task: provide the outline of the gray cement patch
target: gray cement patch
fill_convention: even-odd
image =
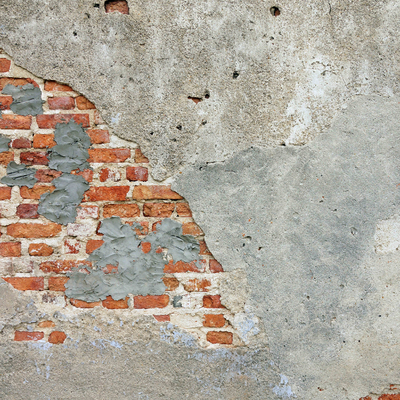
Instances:
[[[25,164],[18,164],[13,161],[8,164],[7,169],[7,175],[1,178],[1,182],[9,186],[26,186],[32,188],[37,181],[36,177],[35,179],[36,170],[32,168],[28,168]]]
[[[0,134],[0,153],[3,152],[8,151],[9,149],[9,144],[11,141],[11,139],[10,139],[5,136]],[[1,118],[1,114],[0,116]]]
[[[3,88],[2,94],[11,95],[13,99],[10,109],[16,114],[21,115],[34,115],[43,114],[43,110],[42,105],[44,102],[41,98],[41,92],[40,88],[36,87],[32,84],[28,84],[21,86],[16,87],[16,86],[9,84]]]

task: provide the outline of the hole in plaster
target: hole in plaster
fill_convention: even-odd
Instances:
[[[280,146],[286,146],[286,144],[287,143],[284,142],[280,143]]]
[[[93,6],[95,8],[100,8],[100,4],[98,3],[94,3]]]
[[[189,96],[188,99],[191,100],[197,104],[201,101],[202,101],[202,98]]]
[[[128,4],[126,0],[107,0],[105,3],[105,9],[106,13],[118,12],[124,14],[129,14],[129,8]]]
[[[77,32],[75,30],[73,33],[74,36],[77,36]]]
[[[281,13],[279,8],[277,7],[271,7],[270,11],[273,16],[275,16],[275,17],[280,15],[280,13]]]
[[[201,124],[203,125],[206,125],[207,123],[207,121],[205,120],[204,121],[203,120]]]
[[[211,98],[210,97],[210,95],[207,91],[204,97],[207,99]]]
[[[239,72],[238,71],[234,71],[232,75],[233,79],[237,79],[239,76]]]
[[[153,132],[148,133],[151,135],[152,135],[155,133]]]
[[[178,125],[176,128],[179,130],[182,130],[182,125]]]

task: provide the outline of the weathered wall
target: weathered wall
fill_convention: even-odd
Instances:
[[[244,398],[357,399],[361,397],[398,399],[399,330],[398,325],[399,170],[398,26],[400,6],[396,1],[254,1],[183,1],[166,2],[128,1],[129,13],[106,13],[103,1],[35,2],[28,1],[0,2],[1,21],[0,44],[16,63],[40,77],[66,83],[93,102],[115,135],[138,144],[150,161],[152,180],[173,176],[173,189],[189,202],[195,222],[204,230],[209,248],[224,268],[219,288],[222,302],[234,316],[229,329],[242,339],[239,347],[223,344],[221,349],[202,349],[185,326],[156,325],[151,319],[136,321],[134,313],[94,308],[93,312],[68,308],[55,314],[53,306],[31,305],[29,296],[1,286],[11,306],[5,305],[2,341],[7,374],[15,373],[2,387],[5,398],[26,397],[26,393],[57,398],[52,389],[60,381],[71,398],[89,397],[146,398]],[[52,320],[60,331],[70,328],[71,335],[61,346],[10,342],[16,327],[30,323],[30,330],[46,319]],[[115,383],[105,389],[92,376],[106,373],[111,364]],[[79,385],[64,382],[68,370],[80,371],[82,367],[92,373],[79,377]],[[27,354],[30,389],[24,389],[20,354]],[[161,368],[150,354],[157,354],[156,360],[169,360],[167,385],[160,375]],[[119,321],[120,330],[106,328],[108,314]],[[126,370],[134,368],[133,379],[127,383]],[[279,7],[280,13],[270,13],[273,6]],[[95,343],[102,348],[92,354]]]

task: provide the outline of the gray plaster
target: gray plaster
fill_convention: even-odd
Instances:
[[[26,186],[32,188],[37,181],[36,177],[35,179],[36,169],[29,168],[24,164],[18,164],[12,161],[8,164],[6,172],[8,174],[2,178],[1,177],[1,182],[9,186]]]
[[[15,114],[22,115],[34,115],[43,114],[43,110],[42,105],[44,102],[41,98],[41,92],[40,88],[34,86],[34,85],[30,83],[22,86],[16,86],[8,84],[3,88],[2,94],[9,95],[13,96],[13,101],[10,108]]]
[[[65,225],[75,221],[77,214],[77,208],[81,202],[84,194],[89,188],[89,184],[82,176],[64,173],[61,176],[53,180],[53,184],[56,189],[52,192],[45,193],[40,197],[38,211],[39,214],[54,222]]]
[[[8,151],[9,149],[9,144],[11,141],[11,139],[10,139],[5,136],[0,134],[0,153],[3,152]]]

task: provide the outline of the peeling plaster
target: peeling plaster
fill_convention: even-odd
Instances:
[[[9,84],[5,86],[2,92],[4,94],[13,96],[13,101],[10,107],[12,111],[16,114],[21,115],[33,115],[43,114],[43,110],[42,105],[44,102],[41,98],[41,92],[40,88],[34,86],[34,85],[30,83],[25,85],[16,87],[16,86]]]

